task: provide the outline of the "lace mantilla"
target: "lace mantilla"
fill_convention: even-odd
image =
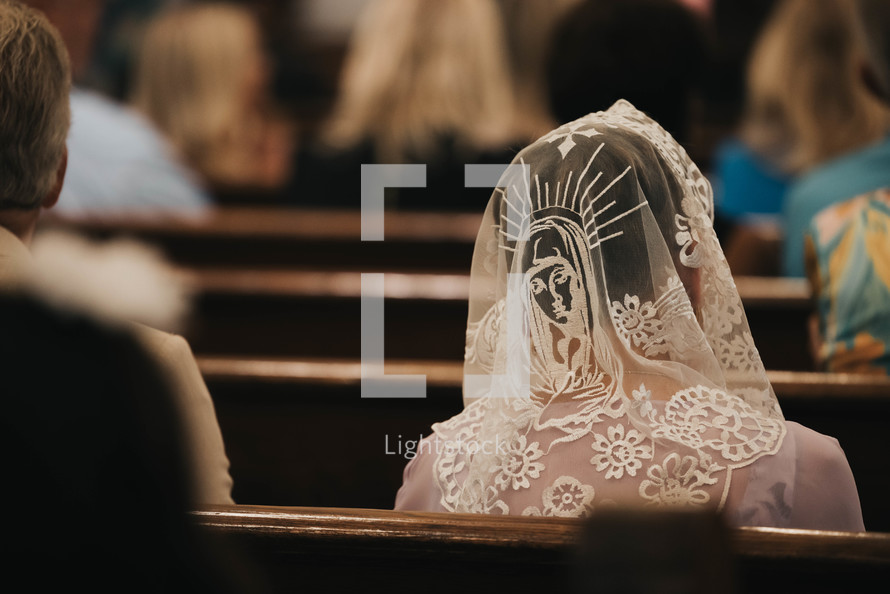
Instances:
[[[521,152],[491,198],[477,241],[473,265],[465,360],[465,411],[434,429],[438,447],[433,472],[444,509],[463,512],[560,516],[583,516],[601,506],[626,505],[723,507],[734,471],[778,450],[786,433],[785,423],[755,347],[737,291],[713,229],[713,197],[710,185],[682,148],[657,124],[623,100],[608,110],[559,127]]]

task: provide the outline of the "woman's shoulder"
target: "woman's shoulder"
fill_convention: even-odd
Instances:
[[[858,493],[853,475],[845,454],[838,440],[793,422],[787,422],[788,434],[793,440],[795,463],[795,478],[792,523],[790,527],[833,530],[863,531],[864,527]]]
[[[837,439],[831,436],[820,433],[810,428],[793,421],[786,421],[788,433],[794,437],[796,447],[798,448],[798,452],[803,451],[809,454],[818,454],[824,456],[843,455],[843,452]]]
[[[837,439],[820,433],[794,422],[786,422],[787,431],[781,447],[775,454],[762,457],[750,466],[738,470],[726,508],[731,522],[736,525],[828,530],[863,531],[864,527],[855,481],[844,453]],[[740,499],[733,498],[743,493]]]

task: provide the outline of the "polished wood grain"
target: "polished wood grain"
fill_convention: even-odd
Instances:
[[[374,509],[237,505],[233,506],[208,506],[193,513],[202,526],[272,538],[287,535],[308,540],[327,540],[348,539],[355,542],[364,542],[371,546],[382,539],[398,541],[407,547],[426,546],[430,548],[467,547],[525,547],[543,550],[557,550],[578,543],[583,524],[577,519],[471,514],[396,511]],[[739,555],[785,559],[799,558],[856,561],[890,566],[890,533],[829,531],[750,527],[732,529],[733,548]]]
[[[189,266],[248,266],[255,267],[296,266],[328,270],[332,268],[373,270],[469,270],[476,237],[483,213],[429,213],[387,212],[384,221],[385,242],[361,242],[361,215],[358,211],[338,210],[310,210],[275,207],[241,207],[227,206],[218,208],[204,216],[195,218],[144,216],[81,218],[49,216],[41,225],[72,229],[98,239],[124,236],[137,238],[158,248],[177,264]]]
[[[291,296],[344,297],[359,297],[361,293],[361,271],[332,271],[322,272],[310,270],[215,267],[211,268],[187,268],[182,270],[185,279],[197,293],[226,293],[265,294],[272,293]],[[759,277],[736,277],[735,282],[744,306],[748,308],[795,309],[811,309],[811,296],[808,284],[802,279]],[[467,299],[469,295],[469,273],[441,273],[433,274],[387,272],[384,296],[395,299]]]
[[[106,234],[156,235],[160,237],[176,235],[199,238],[213,237],[236,239],[263,237],[300,239],[306,238],[350,240],[360,241],[361,235],[361,215],[359,211],[268,207],[226,206],[217,208],[202,216],[151,216],[113,215],[98,217],[70,217],[49,213],[45,221],[51,225],[75,227],[84,231]],[[385,240],[413,240],[426,242],[475,243],[483,213],[428,213],[387,211],[385,215]]]
[[[268,574],[277,591],[311,588],[341,589],[449,592],[501,592],[562,591],[577,586],[577,577],[592,568],[602,571],[603,562],[630,566],[634,572],[658,572],[659,568],[646,562],[652,555],[661,556],[664,552],[647,550],[646,514],[634,521],[600,522],[596,513],[591,520],[388,511],[384,510],[239,506],[203,508],[192,515],[201,528],[239,543]],[[729,544],[725,553],[736,570],[733,581],[739,592],[826,592],[881,591],[890,572],[890,535],[761,528],[722,529]],[[615,539],[628,547],[628,530],[641,543],[634,559],[591,557],[584,554],[584,538]],[[671,546],[679,549],[712,546],[715,560],[720,554],[721,535],[713,542],[687,542],[691,533],[678,531]],[[700,566],[696,569],[705,573],[713,568]],[[664,528],[665,524],[654,522],[650,526]],[[720,588],[705,591],[728,591]]]
[[[219,354],[304,357],[359,357],[361,277],[360,271],[330,270],[326,271],[224,267],[187,269],[184,274],[196,297],[192,324],[186,334],[196,351]],[[470,277],[466,274],[388,272],[385,276],[387,351],[390,356],[402,358],[462,358]],[[806,285],[792,279],[739,278],[737,282],[754,338],[765,365],[770,369],[813,370],[813,364],[808,348],[807,322],[810,310]],[[313,342],[293,338],[306,335],[321,337]]]
[[[188,286],[197,294],[272,295],[284,297],[361,298],[361,272],[244,269],[240,268],[210,268],[202,269],[182,270],[182,274]],[[437,274],[385,272],[384,296],[390,299],[467,301],[469,294],[469,274]]]
[[[206,380],[212,382],[246,380],[260,383],[265,382],[299,385],[303,384],[326,385],[361,385],[361,360],[335,359],[245,358],[234,356],[198,356],[199,366]],[[385,362],[385,373],[392,374],[415,375],[422,374],[427,376],[427,384],[460,390],[463,379],[463,363],[451,360],[407,361],[403,360]]]

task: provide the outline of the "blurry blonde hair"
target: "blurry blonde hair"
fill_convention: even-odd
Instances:
[[[248,10],[230,4],[216,3],[176,8],[160,16],[147,29],[138,62],[132,100],[133,105],[155,123],[180,151],[188,163],[211,182],[228,182],[240,176],[232,170],[243,166],[244,136],[251,133],[251,114],[259,112],[258,97],[251,95],[263,88],[266,74],[258,24]]]
[[[887,133],[890,122],[890,111],[869,92],[862,78],[860,69],[866,52],[854,30],[853,0],[786,0],[774,13],[755,46],[748,68],[748,104],[742,135],[754,150],[769,158],[789,173],[799,173],[848,152],[875,142]]]
[[[324,141],[336,147],[347,147],[369,139],[373,143],[379,158],[385,161],[401,161],[409,155],[430,156],[440,135],[452,135],[458,143],[475,149],[496,148],[513,139],[514,103],[501,22],[492,0],[376,0],[369,5],[359,22],[344,66],[339,97],[324,133]]]

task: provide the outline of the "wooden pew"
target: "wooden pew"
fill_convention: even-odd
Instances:
[[[215,403],[235,483],[233,496],[239,503],[391,508],[401,482],[409,440],[419,441],[421,435],[429,435],[431,424],[449,418],[463,409],[460,393],[460,365],[455,362],[419,362],[427,378],[427,399],[361,399],[360,394],[360,363],[333,361],[257,361],[199,357],[199,362]],[[401,364],[387,364],[386,373],[417,373],[418,362]]]
[[[391,508],[412,441],[430,433],[431,424],[447,419],[461,411],[462,364],[455,361],[389,361],[386,374],[427,375],[426,399],[361,399],[360,392],[361,367],[359,360],[289,360],[200,357],[198,361],[215,401],[235,480],[235,501],[258,504]],[[890,461],[876,454],[876,436],[890,434],[890,379],[849,375],[770,371],[770,377],[786,418],[838,439],[846,453],[857,482],[867,529],[890,532],[890,510],[886,504],[886,493],[890,492]]]
[[[196,293],[195,315],[188,336],[195,352],[263,356],[359,358],[360,354],[360,314],[361,278],[359,272],[275,270],[249,270],[225,268],[189,270],[186,274]],[[463,357],[469,283],[468,274],[426,274],[386,273],[385,280],[386,353],[389,358],[458,359]],[[804,281],[781,279],[741,278],[737,281],[755,341],[768,369],[811,370],[813,365],[807,346],[807,320],[810,309],[808,290]]]
[[[195,312],[190,329],[186,334],[195,351],[205,353],[268,356],[360,358],[361,316],[361,276],[359,272],[249,271],[222,269],[190,271],[190,278],[196,292]],[[469,286],[469,276],[464,274],[418,274],[388,273],[385,277],[386,352],[388,357],[444,359],[463,356]]]
[[[361,242],[361,213],[347,210],[317,210],[265,207],[221,207],[201,218],[120,217],[82,218],[47,217],[42,225],[74,229],[95,238],[134,237],[158,247],[174,262],[184,266],[315,267],[319,269],[390,270],[400,269],[469,271],[476,237],[483,213],[425,213],[387,212],[385,218],[385,242]]]
[[[304,210],[264,207],[222,207],[202,219],[107,217],[96,219],[68,219],[50,216],[44,224],[71,227],[94,237],[133,236],[160,247],[176,264],[198,271],[193,274],[199,298],[197,328],[191,338],[208,352],[239,354],[302,356],[358,356],[358,330],[335,331],[332,347],[341,347],[341,353],[328,350],[303,351],[291,337],[317,332],[293,311],[320,312],[312,319],[342,324],[345,329],[358,329],[359,305],[351,301],[358,293],[358,272],[416,272],[464,275],[468,274],[482,213],[423,213],[387,212],[385,219],[385,242],[361,242],[361,213],[342,210]],[[738,284],[755,338],[767,368],[803,370],[812,369],[812,361],[806,345],[807,319],[810,309],[806,285],[798,280],[738,278]],[[393,320],[401,317],[410,331],[406,336],[394,336],[391,348],[400,349],[406,339],[411,346],[393,354],[402,357],[448,357],[447,353],[462,353],[466,308],[445,299],[437,301],[453,319],[434,329],[442,340],[424,342],[429,345],[441,345],[442,351],[416,354],[418,318],[434,324],[433,317],[424,315],[425,296],[405,294],[399,307],[392,309]],[[354,274],[351,293],[326,294],[299,289],[301,283],[318,282],[319,273],[329,274],[336,271]],[[266,332],[268,328],[283,327],[283,332]],[[257,320],[246,317],[252,308]],[[247,350],[229,350],[232,344]],[[297,297],[307,303],[292,304]],[[230,327],[219,325],[224,319]]]
[[[589,523],[575,519],[423,513],[357,509],[220,506],[194,512],[193,517],[201,528],[240,546],[266,571],[274,591],[344,591],[507,592],[577,591],[575,579],[589,565],[581,550],[585,533],[607,539],[616,528],[602,523],[595,514]],[[890,575],[890,534],[833,532],[755,528],[721,530],[728,542],[727,555],[734,559],[739,593],[836,592],[882,592]],[[656,567],[641,562],[634,571],[655,572]],[[634,567],[633,560],[619,559],[623,563]],[[603,537],[597,530],[613,531]],[[713,571],[712,567],[700,567],[703,572]]]
[[[740,295],[754,340],[766,368],[801,371],[814,370],[814,362],[809,347],[809,320],[813,307],[809,286],[804,279],[760,277],[736,277],[735,282]]]

